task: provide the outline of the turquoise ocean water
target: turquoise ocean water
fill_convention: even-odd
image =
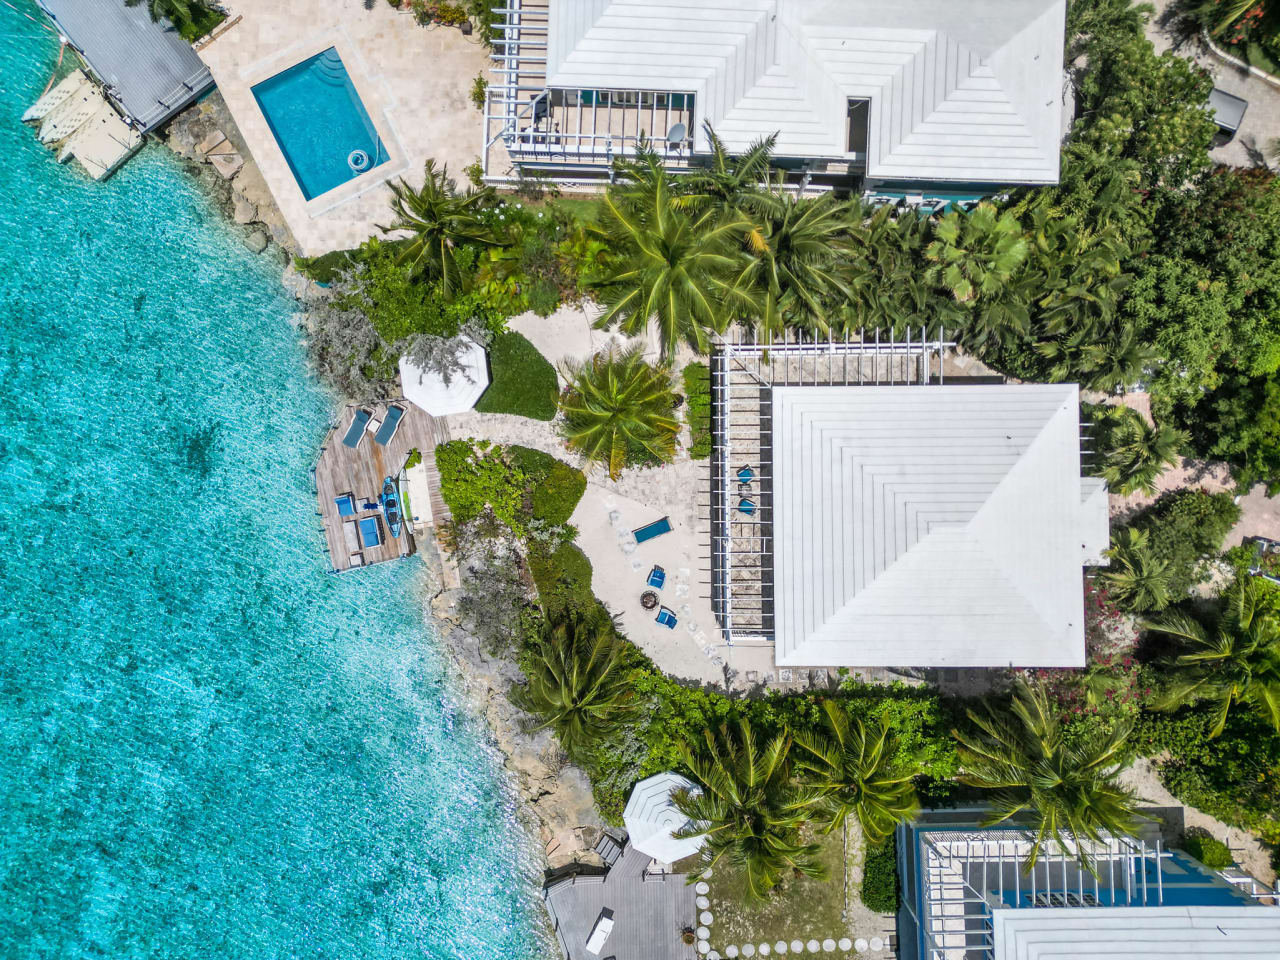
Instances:
[[[0,4],[0,555],[0,956],[7,958],[527,958],[538,954],[535,874],[480,724],[456,708],[442,658],[420,618],[424,569],[416,559],[341,577],[328,575],[308,475],[332,402],[307,375],[275,263],[250,255],[164,148],[151,145],[105,185],[56,164],[18,119],[43,88],[58,51],[51,34]]]

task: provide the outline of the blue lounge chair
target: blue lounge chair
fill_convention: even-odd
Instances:
[[[648,585],[653,588],[659,590],[663,589],[665,582],[665,572],[662,567],[655,565],[648,576],[647,581]]]
[[[380,545],[382,541],[381,532],[377,516],[363,518],[359,522],[359,528],[362,544],[365,549]]]
[[[384,446],[391,441],[405,412],[403,407],[396,406],[390,406],[380,427],[374,437],[376,443]]]
[[[750,467],[743,467],[738,471],[737,476],[740,483],[746,484],[752,482],[756,476]]]
[[[756,510],[756,503],[752,500],[748,498],[741,498],[738,504],[738,510],[745,515],[749,516],[753,516]]]
[[[343,445],[353,449],[357,448],[371,417],[369,410],[358,409],[354,415],[352,422],[343,439]]]
[[[643,526],[632,531],[637,544],[645,542],[663,534],[671,532],[672,528],[668,517],[664,517],[659,520]]]
[[[356,512],[354,499],[352,494],[348,493],[335,498],[335,502],[337,506],[340,517],[348,517],[353,516]]]
[[[665,606],[660,608],[659,612],[656,618],[657,623],[670,629],[674,629],[678,621],[675,613]]]

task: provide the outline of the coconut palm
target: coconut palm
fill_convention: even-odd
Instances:
[[[733,157],[708,123],[703,124],[712,151],[708,162],[685,177],[684,182],[693,193],[700,197],[700,202],[706,202],[723,212],[743,213],[753,208],[751,201],[762,192],[768,181],[772,164],[772,154],[777,138],[776,134],[754,141],[742,155]]]
[[[697,197],[679,194],[657,155],[642,149],[634,161],[616,167],[625,181],[606,192],[601,205],[599,233],[611,252],[604,278],[592,285],[604,309],[595,326],[602,328],[618,326],[631,337],[645,334],[651,320],[656,324],[664,360],[672,358],[682,339],[700,353],[709,352],[711,334],[725,331],[730,317],[723,300],[727,279],[735,264],[731,254],[735,242],[745,231],[744,221],[723,217],[710,208],[695,212]]]
[[[1149,496],[1156,493],[1156,481],[1165,469],[1177,462],[1179,449],[1189,441],[1184,432],[1171,427],[1152,425],[1138,412],[1127,407],[1113,407],[1098,421],[1098,442],[1102,450],[1100,474],[1113,492],[1123,495],[1141,491]]]
[[[1181,612],[1173,612],[1146,624],[1149,628],[1179,642],[1181,651],[1163,666],[1171,681],[1155,705],[1160,709],[1170,710],[1201,701],[1209,701],[1216,716],[1210,737],[1221,734],[1230,711],[1237,706],[1250,708],[1275,729],[1280,731],[1280,617],[1273,601],[1264,596],[1257,579],[1247,577],[1236,581],[1222,596],[1221,605],[1209,627]]]
[[[1148,532],[1130,526],[1122,530],[1114,537],[1112,547],[1107,553],[1113,566],[1099,575],[1110,597],[1124,609],[1138,613],[1163,610],[1171,602],[1169,562],[1155,558],[1150,549]]]
[[[616,480],[625,466],[647,460],[667,463],[673,457],[680,423],[673,415],[675,401],[669,369],[644,362],[641,344],[624,350],[613,346],[582,363],[566,363],[563,370],[568,386],[559,401],[564,418],[562,432],[568,446],[590,463],[606,465],[611,478]]]
[[[739,873],[751,898],[763,899],[787,870],[795,870],[812,877],[823,877],[823,869],[817,858],[818,845],[801,843],[799,829],[806,819],[802,794],[792,777],[788,755],[792,741],[786,733],[775,735],[761,747],[748,721],[741,717],[734,726],[722,725],[717,732],[704,730],[704,742],[697,751],[682,743],[683,760],[702,790],[673,792],[673,802],[692,822],[676,836],[705,836],[701,869],[728,869]]]
[[[1125,761],[1124,746],[1130,727],[1118,723],[1109,733],[1098,730],[1069,743],[1064,739],[1062,727],[1044,691],[1019,680],[1008,709],[994,709],[989,703],[983,712],[967,710],[972,730],[954,730],[962,772],[959,779],[965,784],[995,791],[984,826],[1026,817],[1036,834],[1024,867],[1033,867],[1048,840],[1069,850],[1072,841],[1101,840],[1104,834],[1132,833],[1139,819],[1134,793],[1118,784],[1116,778]],[[1076,848],[1082,867],[1094,869],[1083,843]]]
[[[457,264],[455,253],[461,244],[497,245],[501,240],[479,215],[496,198],[492,188],[468,188],[465,194],[459,194],[455,182],[447,175],[447,165],[437,170],[433,159],[426,159],[423,185],[415,190],[402,179],[390,185],[393,195],[391,206],[397,218],[389,225],[379,227],[384,233],[409,232],[410,236],[399,244],[397,262],[410,268],[411,273],[439,283],[442,294],[450,297],[464,291],[469,281]]]
[[[550,727],[556,732],[565,751],[572,756],[582,756],[592,742],[611,733],[632,715],[634,691],[630,671],[624,663],[625,650],[617,638],[610,620],[603,618],[596,621],[568,620],[552,625],[544,623],[543,633],[523,667],[529,682],[512,690],[511,699],[521,708],[542,718],[539,729]]]
[[[797,766],[813,776],[812,804],[825,819],[827,832],[840,827],[849,815],[855,816],[869,845],[879,844],[891,834],[898,823],[911,819],[918,812],[919,806],[912,778],[922,772],[919,764],[903,764],[898,758],[898,740],[883,721],[868,731],[860,719],[850,718],[844,706],[835,700],[828,699],[823,702],[825,732],[805,731],[796,735],[796,742],[803,752],[797,759]]]
[[[828,193],[816,198],[801,198],[779,186],[756,197],[752,227],[745,237],[741,268],[726,293],[742,314],[752,317],[761,331],[777,334],[789,327],[804,327],[828,333],[835,304],[845,305],[853,295],[841,268],[841,258],[851,252],[848,229],[853,216],[849,204]]]

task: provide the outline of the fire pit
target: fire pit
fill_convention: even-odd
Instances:
[[[659,602],[659,598],[657,592],[650,590],[646,590],[641,596],[640,601],[643,608],[647,610],[655,609]]]

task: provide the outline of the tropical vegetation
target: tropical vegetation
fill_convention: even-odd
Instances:
[[[124,0],[125,5],[131,7],[145,4],[152,20],[167,19],[172,23],[184,40],[190,43],[208,34],[227,18],[225,14],[211,5],[199,0]]]

